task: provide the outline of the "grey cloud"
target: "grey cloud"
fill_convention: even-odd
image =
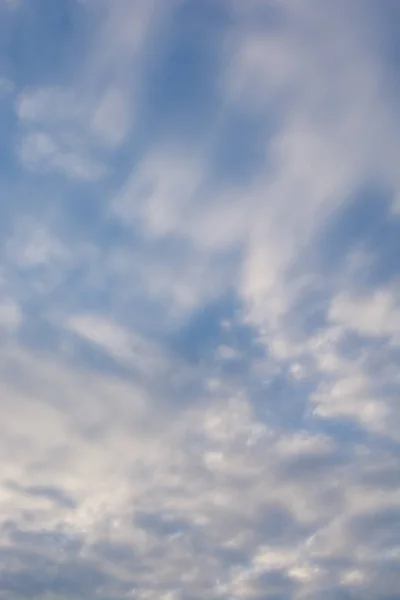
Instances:
[[[72,497],[60,488],[49,486],[23,486],[16,483],[9,483],[9,486],[19,492],[38,497],[46,498],[53,502],[62,508],[67,509],[72,509],[76,507],[76,504]]]
[[[11,534],[12,546],[0,547],[0,554],[2,564],[0,568],[0,590],[13,594],[41,598],[50,593],[76,597],[83,595],[95,597],[100,589],[108,587],[118,593],[118,581],[89,559],[85,559],[81,554],[81,543],[63,543],[63,535],[58,532],[24,531],[14,527]]]
[[[257,577],[254,583],[254,597],[260,600],[263,598],[270,598],[276,600],[283,600],[292,596],[295,589],[295,583],[288,577],[286,573],[278,570],[265,573]],[[260,596],[260,591],[262,595]]]
[[[150,513],[140,512],[135,515],[135,521],[139,527],[152,532],[158,537],[161,537],[185,533],[190,529],[190,525],[185,521],[174,518],[166,518],[158,513]]]
[[[321,453],[313,453],[296,456],[288,460],[282,462],[279,466],[280,476],[286,477],[292,481],[301,481],[304,483],[308,481],[327,480],[334,477],[339,468],[349,462],[349,457],[344,453],[339,451],[326,453],[322,451]]]
[[[357,543],[364,546],[367,552],[376,553],[395,548],[398,541],[400,528],[400,509],[396,507],[381,509],[354,517],[348,524],[348,530],[351,536]]]
[[[272,504],[261,508],[256,516],[252,525],[257,533],[257,537],[260,543],[264,543],[279,548],[281,545],[286,546],[297,543],[312,532],[312,528],[307,527],[297,522],[295,517],[289,509],[279,504]]]

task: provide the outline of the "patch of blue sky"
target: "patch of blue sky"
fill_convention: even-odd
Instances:
[[[400,222],[398,217],[393,214],[391,207],[393,199],[393,194],[372,183],[365,186],[328,221],[326,227],[320,234],[320,240],[316,242],[318,250],[315,257],[319,269],[337,276],[343,268],[346,260],[352,254],[360,253],[370,258],[364,268],[363,278],[358,284],[374,287],[390,282],[390,278],[397,276],[397,257],[399,249],[400,229]]]
[[[221,48],[221,34],[226,26],[225,19],[215,19],[221,11],[216,3],[213,8],[207,1],[201,8],[197,3],[188,2],[177,8],[173,16],[173,23],[168,38],[161,43],[159,51],[150,63],[150,67],[146,79],[143,103],[143,115],[150,134],[156,134],[156,139],[168,135],[182,139],[196,139],[196,146],[205,141],[220,111],[219,81],[220,67],[219,60]]]
[[[87,49],[85,31],[87,23],[86,15],[83,4],[72,0],[61,0],[56,4],[48,0],[38,0],[33,3],[26,3],[21,11],[17,10],[2,10],[2,71],[7,76],[18,86],[45,85],[50,82],[53,86],[62,83],[71,75],[71,68],[75,72],[79,59]]]

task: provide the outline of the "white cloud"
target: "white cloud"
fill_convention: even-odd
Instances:
[[[142,76],[140,66],[145,54],[147,37],[152,37],[159,27],[168,25],[168,14],[174,9],[175,1],[165,6],[154,0],[146,2],[139,0],[132,2],[121,0],[111,8],[104,2],[86,5],[88,17],[93,19],[94,26],[90,40],[90,51],[77,70],[75,79],[71,84],[63,86],[45,86],[24,91],[16,102],[16,112],[21,122],[22,139],[17,151],[24,166],[41,171],[58,171],[70,178],[92,181],[105,176],[108,170],[103,159],[99,157],[100,149],[114,150],[121,144],[130,129],[134,108],[134,93],[138,96],[137,88]]]
[[[71,259],[72,253],[44,224],[28,218],[22,218],[18,224],[12,236],[8,237],[7,246],[8,254],[13,264],[24,268],[33,268],[58,263],[58,264],[67,262]]]
[[[228,361],[239,357],[240,355],[238,351],[234,348],[231,346],[226,345],[222,345],[218,347],[217,352],[217,356],[223,360],[228,360]]]
[[[18,117],[24,122],[31,122],[35,124],[57,124],[60,122],[67,122],[69,126],[71,121],[82,116],[83,108],[72,90],[64,89],[61,87],[50,86],[37,89],[29,90],[25,90],[19,97],[16,104],[16,112]]]
[[[68,321],[68,326],[79,335],[98,345],[103,346],[113,354],[120,357],[125,358],[129,357],[130,353],[130,348],[129,335],[116,325],[111,322],[92,315],[82,315],[80,316],[70,317]]]
[[[55,171],[73,179],[88,181],[93,181],[102,177],[106,172],[105,166],[73,148],[68,144],[64,147],[47,134],[42,132],[32,132],[22,139],[18,151],[19,157],[23,165],[27,168],[32,170],[46,173],[51,171]]]
[[[46,173],[55,171],[73,179],[92,181],[103,177],[107,171],[106,166],[97,158],[92,155],[85,122],[86,110],[84,103],[73,90],[64,89],[60,87],[46,87],[33,90],[27,90],[20,95],[17,102],[16,111],[21,123],[21,138],[17,149],[18,155],[22,163],[26,168]]]
[[[268,143],[266,167],[245,195],[255,198],[256,218],[249,228],[249,243],[243,269],[242,293],[249,303],[254,319],[276,325],[276,319],[289,310],[298,292],[287,279],[288,270],[331,214],[361,186],[379,162],[380,173],[376,176],[390,181],[393,138],[389,125],[396,120],[382,95],[381,71],[372,52],[366,25],[354,27],[353,14],[348,18],[348,12],[359,9],[358,5],[346,11],[342,4],[329,6],[322,12],[317,2],[310,1],[292,5],[284,2],[277,5],[277,25],[264,34],[264,29],[249,18],[237,30],[236,52],[232,52],[232,61],[226,85],[229,101],[265,116],[276,113],[277,133]],[[295,276],[300,279],[302,272]]]
[[[277,7],[280,18],[277,26],[264,35],[263,23],[257,28],[251,17],[243,22],[239,21],[227,38],[232,57],[229,69],[223,70],[226,98],[225,112],[236,109],[253,114],[256,107],[261,119],[268,119],[268,111],[276,111],[277,133],[265,143],[265,166],[246,189],[236,187],[216,193],[209,190],[207,161],[190,147],[176,152],[176,143],[161,150],[151,148],[135,168],[113,206],[122,220],[144,228],[151,238],[183,238],[196,249],[195,260],[207,278],[213,278],[213,259],[217,254],[244,247],[244,257],[231,277],[241,274],[237,290],[248,306],[249,315],[254,322],[272,329],[271,348],[284,315],[289,313],[298,296],[314,279],[303,264],[289,281],[287,274],[327,220],[364,182],[372,167],[382,163],[375,139],[381,139],[378,147],[388,149],[393,143],[390,125],[391,113],[381,95],[381,75],[369,45],[367,28],[354,29],[347,21],[345,9],[330,7],[325,16],[314,2],[304,2],[297,7],[286,4]],[[380,166],[378,177],[392,177],[386,162]],[[245,77],[258,82],[257,93]],[[218,135],[218,124],[211,140]]]
[[[103,95],[99,105],[95,110],[92,122],[92,128],[94,132],[106,146],[115,147],[121,143],[127,132],[129,116],[133,111],[132,103],[128,103],[123,92],[117,89],[108,89]]]
[[[20,308],[13,300],[9,299],[0,299],[0,326],[12,330],[20,325],[22,317]]]
[[[355,331],[362,335],[369,336],[387,336],[397,341],[400,331],[400,310],[397,306],[396,298],[398,297],[397,290],[385,289],[387,290],[376,290],[369,296],[353,295],[348,292],[341,293],[333,299],[329,314],[331,320],[344,326],[349,330]]]
[[[70,315],[65,324],[66,328],[89,342],[102,349],[107,353],[126,364],[142,371],[148,375],[155,371],[161,374],[161,369],[165,368],[165,362],[160,351],[156,346],[140,336],[122,327],[108,318],[105,318],[100,315],[88,314]]]
[[[295,582],[298,593],[324,588],[327,575],[322,560],[347,561],[338,574],[346,585],[355,583],[349,572],[358,571],[359,586],[366,575],[366,561],[379,546],[372,545],[366,558],[356,555],[366,530],[354,529],[361,518],[396,503],[398,488],[386,489],[383,504],[379,480],[370,479],[375,457],[362,452],[348,461],[331,462],[330,457],[342,458],[340,446],[331,439],[310,436],[306,433],[282,436],[278,430],[267,429],[256,417],[245,394],[234,397],[227,387],[221,397],[214,393],[200,405],[182,411],[177,418],[159,411],[158,400],[136,385],[74,369],[47,358],[9,347],[2,362],[2,431],[0,453],[6,466],[2,479],[3,509],[16,528],[28,537],[59,531],[53,554],[61,551],[61,543],[72,560],[74,548],[68,549],[68,540],[81,539],[81,569],[88,559],[104,573],[114,573],[115,581],[106,584],[110,594],[122,581],[138,587],[145,598],[182,590],[196,595],[217,593],[255,594],[261,582],[277,571]],[[57,490],[72,499],[69,510],[57,498]],[[234,566],[235,553],[246,555],[246,566]],[[299,478],[287,471],[291,459],[296,461]],[[132,570],[129,552],[134,553],[141,571]],[[27,522],[23,514],[35,506],[34,520]],[[29,573],[30,566],[21,553],[21,569]],[[51,479],[54,492],[40,488]],[[311,470],[306,480],[300,470]],[[151,580],[145,577],[146,570],[151,569]],[[57,567],[62,574],[64,568],[62,560]]]
[[[180,600],[214,597],[222,600],[273,597],[301,600],[343,593],[370,599],[397,594],[398,579],[385,577],[398,559],[400,473],[397,447],[399,432],[397,348],[400,321],[396,285],[357,287],[360,263],[352,250],[335,273],[316,264],[320,233],[371,176],[391,186],[395,180],[392,154],[398,156],[394,112],[382,93],[382,74],[366,21],[359,19],[360,4],[281,1],[267,4],[255,1],[220,4],[230,12],[226,27],[221,27],[219,107],[201,141],[163,132],[162,144],[156,135],[135,150],[131,172],[125,177],[130,155],[125,155],[99,195],[84,245],[71,229],[81,217],[69,214],[70,203],[49,207],[44,201],[37,210],[19,201],[10,210],[11,233],[5,233],[0,310],[3,338],[0,347],[0,487],[4,589],[25,597],[34,580],[37,598],[47,598],[55,588],[63,596]],[[124,143],[133,145],[148,57],[171,25],[191,23],[192,13],[184,5],[176,23],[169,20],[179,2],[121,0],[84,3],[95,32],[89,32],[88,51],[71,82],[26,89],[17,98],[19,157],[26,168],[90,183],[110,173],[110,153]],[[259,168],[249,184],[223,183],[213,169],[218,139],[238,117],[272,125],[261,144]],[[229,297],[241,307],[235,315],[218,315],[212,342],[202,319],[211,302]],[[208,360],[191,365],[179,343],[195,326],[189,343],[201,351],[204,342]],[[113,361],[91,361],[90,347]],[[31,333],[43,323],[46,335]]]
[[[316,394],[312,397],[312,401],[317,403],[316,413],[324,417],[334,416],[348,416],[357,420],[371,428],[385,431],[387,427],[384,427],[387,416],[387,408],[382,398],[375,397],[369,388],[369,384],[368,379],[360,374],[355,374],[335,380],[333,384],[328,384],[325,388],[322,386]]]
[[[203,175],[200,164],[194,159],[181,153],[174,155],[169,148],[168,152],[162,153],[158,151],[156,155],[147,155],[142,163],[135,168],[121,193],[116,199],[114,205],[114,210],[125,221],[131,221],[140,220],[145,231],[150,235],[156,237],[161,237],[169,235],[184,235],[185,222],[190,206],[202,180]]]

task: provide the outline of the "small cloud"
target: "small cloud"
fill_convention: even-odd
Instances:
[[[17,223],[16,230],[13,236],[8,239],[6,247],[8,255],[10,260],[19,267],[26,268],[32,268],[50,265],[56,263],[66,263],[71,257],[71,253],[57,237],[51,233],[45,225],[28,219],[21,219],[21,223]]]
[[[82,105],[77,100],[72,91],[61,87],[46,86],[42,88],[26,90],[19,95],[16,104],[16,113],[21,122],[47,125],[52,124],[59,124],[63,122],[70,122],[74,119],[82,116]]]
[[[234,348],[230,346],[224,345],[222,345],[218,347],[217,351],[217,355],[220,359],[225,360],[233,360],[239,357],[241,355],[240,354],[237,349]]]
[[[345,326],[349,329],[355,331],[361,335],[370,336],[387,336],[397,339],[400,334],[400,309],[397,305],[398,291],[387,289],[385,290],[375,290],[371,295],[367,296],[353,295],[345,292],[338,295],[333,299],[329,312],[329,316],[332,321]]]
[[[22,314],[19,306],[13,300],[9,299],[0,299],[0,326],[3,328],[13,330],[17,328],[20,324],[22,320]]]
[[[25,91],[20,95],[16,104],[16,112],[20,120],[21,130],[20,140],[17,151],[21,163],[28,169],[42,173],[57,172],[69,178],[85,181],[94,181],[100,179],[107,173],[108,169],[104,163],[98,159],[91,146],[90,131],[86,122],[86,105],[77,99],[73,90],[65,89],[58,87],[45,87],[34,90]]]
[[[92,121],[92,131],[105,146],[112,148],[117,147],[123,140],[127,133],[129,124],[130,115],[132,112],[132,106],[128,102],[122,90],[115,89],[111,88],[106,90],[93,114]]]
[[[150,374],[155,368],[160,372],[165,366],[165,362],[159,349],[149,341],[123,327],[116,323],[112,319],[93,314],[79,314],[68,317],[64,324],[67,329],[88,342],[101,349],[114,358],[121,361],[125,365],[139,370],[145,374]]]
[[[106,167],[98,161],[94,160],[74,149],[67,146],[63,147],[53,138],[46,133],[40,132],[31,132],[27,136],[23,137],[18,149],[18,155],[23,165],[30,170],[45,173],[54,171],[73,179],[88,181],[94,181],[103,177],[106,173]]]
[[[110,320],[92,315],[76,315],[68,319],[67,326],[70,330],[76,333],[83,338],[103,348],[107,351],[119,358],[128,359],[131,357],[131,345],[128,333]]]

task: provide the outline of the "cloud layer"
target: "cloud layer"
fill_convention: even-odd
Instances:
[[[400,407],[399,199],[398,10],[393,2],[310,0],[289,1],[93,0],[0,2],[2,58],[0,65],[1,160],[0,369],[0,598],[51,600],[99,599],[176,600],[320,600],[395,600],[400,586]]]

